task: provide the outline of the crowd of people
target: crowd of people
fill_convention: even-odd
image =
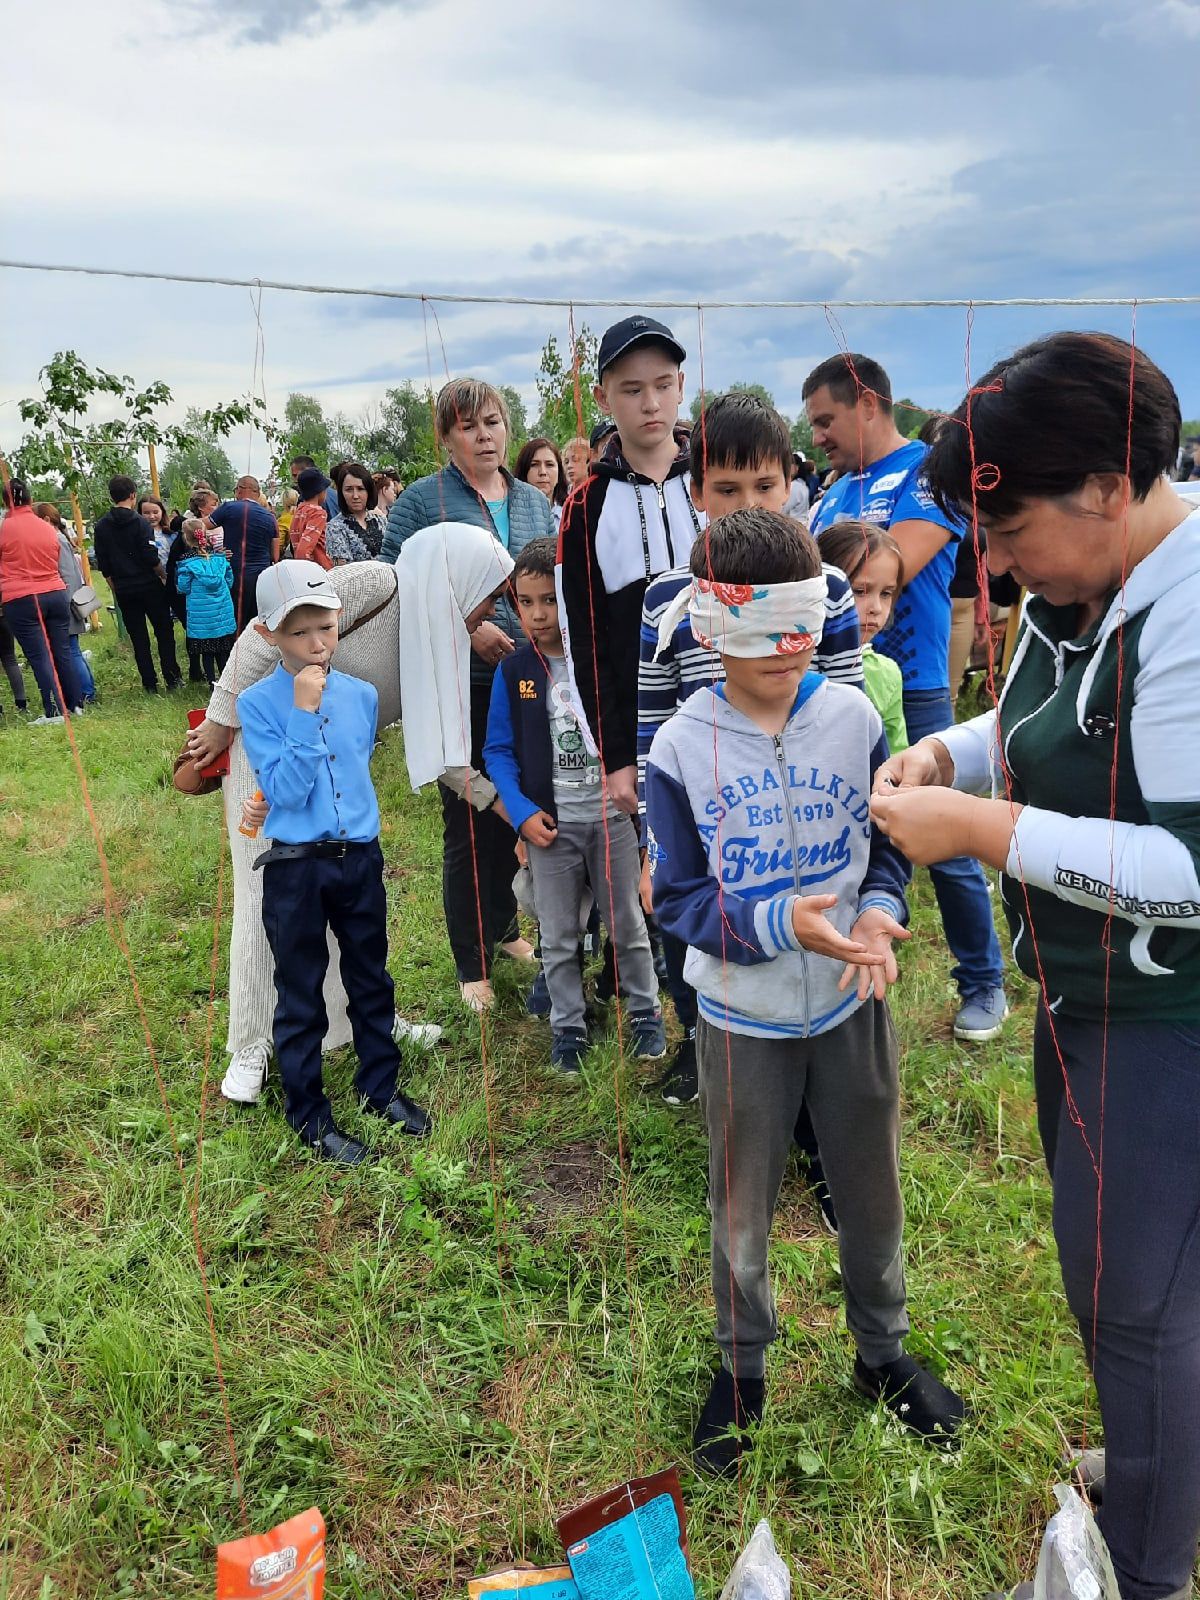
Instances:
[[[371,757],[380,730],[400,722],[412,788],[437,784],[443,820],[443,912],[463,1006],[487,1014],[498,958],[528,968],[530,1009],[549,1016],[550,1066],[568,1080],[582,1072],[601,1012],[585,996],[581,942],[597,916],[609,938],[597,991],[623,1006],[626,1053],[646,1062],[666,1058],[665,991],[680,1039],[656,1086],[670,1106],[699,1102],[706,1125],[718,1363],[692,1437],[700,1470],[733,1473],[765,1405],[766,1353],[777,1332],[767,1249],[784,1166],[798,1143],[838,1244],[856,1388],[921,1436],[948,1443],[965,1427],[964,1401],[907,1353],[897,1040],[888,1011],[913,864],[929,868],[958,992],[952,1031],[962,1041],[993,1040],[1006,1025],[1004,969],[985,869],[998,872],[1016,965],[1039,986],[1033,1072],[1066,1294],[1095,1377],[1105,1429],[1102,1523],[1125,1600],[1183,1600],[1200,1532],[1200,1165],[1200,635],[1200,515],[1171,489],[1181,421],[1175,390],[1148,357],[1106,334],[1058,333],[1002,360],[924,440],[897,430],[888,373],[868,355],[841,353],[815,366],[802,387],[806,415],[832,476],[820,483],[776,411],[750,391],[716,397],[695,430],[680,425],[686,351],[665,324],[635,315],[603,334],[595,397],[607,420],[591,438],[529,440],[510,469],[506,401],[490,383],[454,378],[436,398],[443,469],[406,487],[358,462],[292,461],[293,488],[276,518],[249,477],[224,505],[202,484],[179,520],[120,477],[94,539],[148,691],[157,690],[148,624],[168,688],[180,681],[171,619],[184,619],[192,676],[213,684],[206,719],[188,740],[198,770],[229,754],[224,803],[235,881],[226,1097],[253,1104],[275,1058],[288,1124],[317,1157],[357,1166],[373,1152],[339,1126],[322,1084],[321,1051],[353,1038],[361,1105],[417,1138],[434,1120],[401,1086],[403,1041],[429,1047],[440,1030],[396,1016]],[[0,537],[0,597],[52,715],[84,706],[58,538],[15,483]],[[986,628],[1002,577],[1029,595],[1000,706],[955,726],[952,665],[956,599]],[[521,936],[517,896],[523,885],[538,944]]]

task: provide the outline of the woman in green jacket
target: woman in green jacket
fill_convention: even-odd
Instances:
[[[872,809],[875,822],[918,864],[967,853],[998,869],[1016,962],[1041,988],[1033,1055],[1039,1125],[1054,1188],[1054,1224],[1064,1285],[1094,1375],[1106,1437],[1101,1521],[1124,1600],[1181,1600],[1189,1594],[1200,1526],[1200,515],[1175,494],[1167,477],[1178,448],[1181,408],[1172,385],[1147,356],[1108,334],[1061,333],[1023,348],[984,375],[939,434],[926,465],[933,496],[986,529],[989,569],[1009,573],[1030,592],[1015,657],[997,710],[920,742],[879,769]]]

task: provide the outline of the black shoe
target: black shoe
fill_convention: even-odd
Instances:
[[[681,1043],[664,1073],[652,1085],[660,1091],[662,1100],[669,1106],[682,1108],[698,1101],[698,1073],[694,1034],[689,1034]]]
[[[167,680],[165,685],[168,692],[174,692],[184,687],[184,680],[181,675],[177,677]]]
[[[901,1423],[924,1438],[936,1441],[949,1441],[960,1431],[965,1415],[965,1405],[962,1399],[923,1368],[909,1355],[903,1353],[897,1359],[878,1368],[868,1367],[860,1355],[856,1357],[853,1372],[853,1384],[860,1394],[873,1401],[881,1400]]]
[[[566,1076],[578,1076],[582,1070],[583,1059],[590,1047],[586,1030],[565,1029],[552,1034],[551,1065],[556,1071]]]
[[[723,1477],[735,1474],[740,1454],[753,1447],[753,1442],[743,1431],[747,1425],[761,1420],[765,1396],[765,1381],[762,1377],[752,1378],[744,1377],[735,1383],[732,1374],[722,1365],[714,1375],[709,1392],[693,1435],[693,1462],[698,1472]]]
[[[160,693],[158,683],[143,685],[144,693],[148,695],[156,696]]]
[[[397,1090],[393,1097],[385,1107],[379,1108],[364,1103],[364,1111],[384,1119],[411,1135],[421,1137],[428,1135],[432,1129],[432,1120],[428,1112]]]
[[[317,1158],[352,1167],[369,1162],[373,1159],[371,1151],[358,1140],[344,1133],[333,1124],[329,1124],[320,1135],[305,1138],[305,1142]]]
[[[193,667],[189,669],[188,680],[191,683],[210,682],[213,680],[207,679],[202,669],[198,667]]]

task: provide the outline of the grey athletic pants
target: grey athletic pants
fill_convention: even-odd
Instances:
[[[899,1186],[899,1095],[897,1042],[886,1003],[869,1000],[836,1028],[812,1038],[765,1039],[727,1032],[700,1018],[697,1035],[700,1099],[708,1130],[712,1282],[717,1315],[717,1340],[725,1365],[738,1376],[762,1376],[766,1350],[778,1331],[767,1261],[770,1228],[802,1100],[807,1100],[838,1219],[838,1244],[849,1328],[867,1365],[877,1366],[897,1358],[908,1330],[902,1249],[903,1209]]]

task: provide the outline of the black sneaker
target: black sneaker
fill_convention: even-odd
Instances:
[[[666,1052],[666,1033],[661,1011],[657,1010],[630,1014],[628,1019],[631,1051],[636,1059],[645,1061],[662,1059]]]
[[[583,1059],[589,1047],[589,1040],[585,1030],[565,1029],[552,1034],[551,1063],[555,1070],[566,1076],[578,1076],[582,1070]]]
[[[764,1377],[735,1379],[723,1364],[714,1375],[710,1389],[693,1435],[693,1463],[699,1472],[713,1476],[726,1477],[735,1474],[740,1455],[753,1447],[753,1441],[744,1431],[747,1425],[761,1421],[765,1397]]]
[[[698,1074],[694,1034],[689,1034],[682,1042],[664,1073],[652,1085],[659,1090],[664,1103],[673,1107],[685,1107],[698,1101]]]
[[[923,1368],[914,1358],[903,1352],[897,1359],[880,1367],[868,1367],[860,1355],[856,1355],[852,1382],[858,1392],[872,1401],[881,1400],[903,1425],[925,1438],[937,1442],[951,1441],[960,1430],[965,1416],[965,1405],[960,1397]]]

